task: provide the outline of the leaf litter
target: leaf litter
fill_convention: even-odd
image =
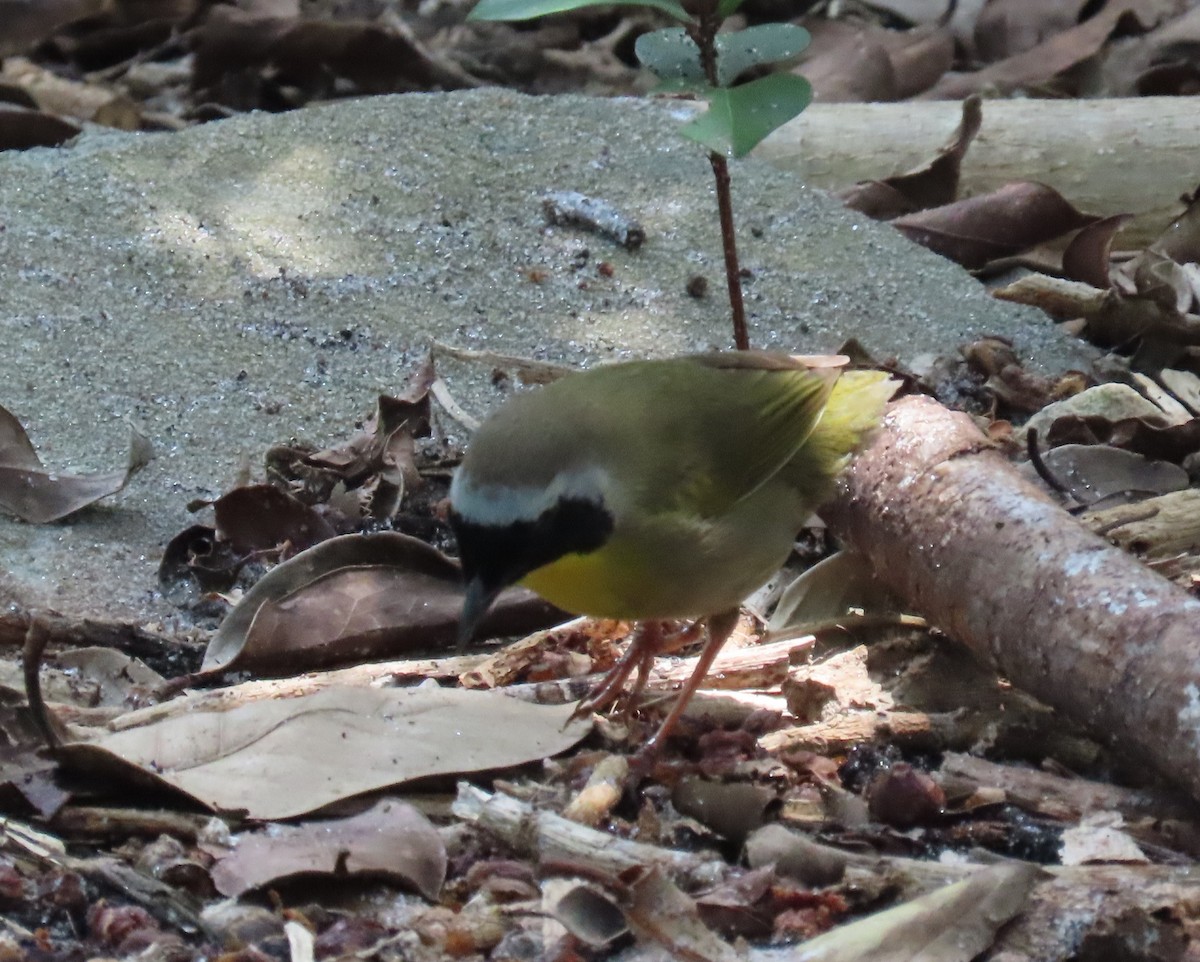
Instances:
[[[0,890],[12,945],[40,930],[44,953],[66,953],[81,937],[94,952],[189,951],[196,945],[387,955],[404,928],[432,958],[478,951],[509,959],[518,935],[548,953],[577,950],[566,933],[515,920],[547,909],[552,882],[580,892],[579,875],[607,908],[606,944],[626,930],[678,956],[723,959],[737,937],[803,940],[816,958],[870,958],[872,950],[968,959],[992,944],[1003,919],[1044,949],[1054,926],[1030,927],[1069,904],[1065,892],[1106,891],[1121,907],[1060,956],[1126,938],[1183,952],[1179,910],[1193,895],[1172,869],[1200,854],[1193,814],[1152,786],[1142,794],[1078,775],[1144,780],[1145,774],[1004,684],[990,670],[912,626],[856,576],[803,575],[776,627],[810,637],[757,647],[751,630],[723,663],[727,686],[710,688],[640,798],[617,759],[649,729],[640,713],[599,718],[584,748],[533,773],[516,767],[570,749],[583,735],[559,730],[565,702],[615,655],[619,629],[586,625],[535,636],[486,662],[435,658],[322,670],[445,640],[457,609],[453,565],[431,548],[398,541],[393,527],[444,548],[436,507],[453,458],[424,428],[421,391],[439,389],[426,373],[414,397],[381,400],[357,437],[337,449],[282,445],[266,455],[264,480],[212,502],[214,524],[184,531],[168,565],[218,612],[235,602],[228,632],[209,652],[210,685],[240,671],[266,676],[318,670],[308,678],[252,682],[179,696],[131,660],[52,650],[45,694],[73,740],[59,759],[39,756],[20,704],[3,706],[6,819],[0,826]],[[932,163],[886,182],[867,204],[987,274],[1020,262],[1049,270],[1022,295],[1119,352],[1110,363],[1146,408],[1061,408],[1039,430],[1050,475],[1087,476],[1083,520],[1189,588],[1197,585],[1197,509],[1191,487],[1143,497],[1196,472],[1198,399],[1196,202],[1146,252],[1115,251],[1123,218],[1093,219],[1033,183],[1010,186],[991,198],[956,199],[959,168],[979,121],[970,116]],[[637,74],[614,54],[619,38],[585,19],[529,32],[482,24],[458,31],[410,30],[409,14],[337,10],[329,24],[287,2],[208,8],[183,0],[149,19],[133,5],[61,4],[1,39],[7,54],[43,44],[10,85],[49,138],[69,136],[78,121],[152,129],[179,127],[253,108],[281,109],[322,97],[516,79],[506,68],[543,44],[556,54],[581,49],[575,68],[627,94]],[[1089,75],[1112,93],[1180,92],[1194,82],[1194,14],[1176,3],[1036,4],[995,0],[943,15],[892,2],[879,23],[808,24],[818,100],[961,90],[1075,92]],[[1100,390],[1082,375],[1039,381],[1003,343],[977,343],[907,376],[908,383],[972,409],[996,443],[1023,458],[1026,414]],[[414,885],[433,904],[414,909],[403,925],[364,908],[331,916],[290,901],[298,882],[344,884],[348,873],[362,886]],[[76,843],[94,791],[139,805],[108,816],[122,856],[70,857],[57,838],[21,822],[29,816]],[[421,779],[509,769],[486,802],[463,785],[452,817],[421,789]],[[435,811],[448,849],[444,884],[428,822],[371,830],[379,811],[400,812],[397,789]],[[747,870],[719,855],[762,820],[801,843],[802,856],[755,847]],[[244,893],[234,909],[262,928],[247,940],[215,910],[193,911],[214,885]],[[520,702],[495,692],[395,688],[426,674],[528,698],[529,721],[508,725]],[[979,849],[1051,865],[1048,882],[1022,864],[1009,875],[974,864]],[[219,811],[207,833],[188,825],[170,788]],[[396,780],[387,744],[443,756]],[[53,644],[113,636],[112,626],[77,626]],[[974,871],[978,886],[1002,894],[994,912],[962,879]],[[674,674],[657,667],[647,698],[670,692]],[[152,865],[171,865],[176,887],[148,885]],[[178,819],[151,818],[140,802],[164,799]],[[16,461],[49,481],[26,439]],[[1103,487],[1138,500],[1114,507],[1094,499]],[[55,506],[89,504],[79,490],[49,497]],[[522,750],[487,750],[505,727]],[[262,887],[276,892],[278,912],[252,904]],[[403,853],[421,849],[424,869],[407,872]],[[45,911],[51,890],[72,923]],[[909,900],[898,914],[870,914],[896,900]],[[354,674],[363,688],[321,683]],[[86,80],[53,87],[54,71]],[[418,738],[394,734],[411,720]],[[1118,447],[1145,460],[1113,459]]]
[[[133,798],[142,794],[209,809],[225,827],[193,848],[173,841],[159,858],[199,893],[299,892],[352,879],[357,887],[415,887],[433,905],[416,911],[416,925],[436,956],[461,943],[498,946],[513,924],[476,909],[452,925],[439,913],[485,889],[560,913],[570,931],[600,946],[625,937],[695,958],[727,958],[734,938],[812,940],[827,931],[839,939],[804,943],[832,958],[881,943],[987,945],[996,931],[972,913],[938,909],[973,868],[919,870],[911,859],[888,865],[889,890],[901,879],[905,912],[872,916],[886,901],[876,856],[846,856],[847,847],[963,859],[974,846],[1036,862],[1143,866],[1197,833],[1189,815],[1175,812],[1148,827],[1139,809],[1066,835],[1079,816],[1047,805],[1045,789],[1022,791],[1021,780],[1037,773],[1010,763],[964,787],[964,776],[948,763],[967,749],[1093,772],[1114,764],[1103,749],[1018,692],[1006,690],[990,670],[915,627],[850,557],[813,568],[786,595],[770,638],[809,630],[809,637],[756,647],[752,622],[714,668],[714,680],[680,734],[682,754],[661,759],[649,775],[670,791],[670,808],[627,795],[636,778],[619,753],[651,730],[654,699],[688,674],[686,665],[651,673],[643,712],[567,724],[573,701],[617,654],[621,626],[588,623],[532,635],[520,646],[440,677],[491,691],[404,685],[438,662],[383,663],[352,688],[336,681],[359,668],[194,692],[152,704],[156,677],[99,656],[62,662],[101,679],[104,716],[90,717],[69,706],[97,698],[84,689],[47,687],[51,709],[73,720],[52,766],[25,771],[43,782],[58,770]],[[431,546],[396,531],[337,536],[292,554],[247,591],[213,638],[199,684],[228,679],[233,671],[275,676],[403,654],[409,645],[449,641],[461,598],[456,565]],[[507,797],[525,813],[458,839],[445,853],[446,881],[437,869],[446,833],[407,811],[437,779],[510,772],[485,808]],[[586,882],[547,904],[539,886],[464,875],[461,867],[498,844],[500,853],[540,865],[547,890],[582,873]],[[748,870],[703,853],[785,826],[806,854],[759,856]],[[1002,343],[965,352],[961,376],[1013,367]],[[160,944],[178,927],[148,899],[134,929]],[[1042,898],[1026,865],[1010,911]],[[1160,404],[1128,388],[1161,417],[1140,416],[1148,426],[1182,427]],[[64,791],[47,811],[60,819],[82,802]],[[100,943],[118,922],[98,913],[88,937]],[[362,912],[349,917],[384,938],[389,925]],[[1049,421],[1051,435],[1082,418],[1066,409]],[[477,826],[472,806],[460,787],[459,819]],[[336,465],[384,462],[373,456],[319,459]],[[767,671],[764,658],[778,643],[785,662]],[[535,830],[534,813],[570,815]],[[1114,435],[1121,418],[1087,414]],[[437,482],[417,457],[421,485]],[[1081,791],[1084,781],[1063,778],[1064,792]],[[588,737],[592,747],[553,761]],[[231,522],[224,539],[245,551]],[[530,762],[547,766],[543,773],[518,774]]]

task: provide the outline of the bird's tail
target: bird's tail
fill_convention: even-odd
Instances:
[[[880,424],[885,406],[901,384],[884,372],[866,370],[843,372],[835,383],[821,418],[804,446],[802,455],[790,462],[797,470],[794,482],[805,491],[813,504],[823,501],[831,491],[832,482],[847,465],[853,454],[867,443]]]

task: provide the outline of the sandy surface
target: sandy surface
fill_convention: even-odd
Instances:
[[[156,592],[155,571],[164,543],[193,519],[184,504],[225,490],[246,458],[257,469],[266,446],[293,438],[325,445],[346,437],[380,392],[397,391],[430,340],[578,363],[642,353],[661,354],[729,345],[710,169],[698,149],[673,134],[683,105],[564,97],[533,99],[502,91],[375,98],[279,115],[250,115],[169,135],[88,134],[75,147],[0,156],[0,371],[0,401],[23,421],[46,464],[60,471],[109,470],[124,464],[130,424],[152,440],[158,457],[123,493],[64,522],[39,528],[0,516],[0,601],[51,605],[63,611],[140,622],[172,622],[173,610]],[[969,275],[752,158],[734,167],[743,262],[754,274],[746,286],[754,345],[810,352],[831,350],[853,335],[878,355],[907,359],[944,351],[984,333],[1009,337],[1036,370],[1083,365],[1084,347],[1061,337],[1041,314],[993,301]],[[540,198],[549,190],[577,190],[609,201],[645,226],[647,243],[634,253],[573,227],[546,228]],[[465,408],[480,415],[494,398],[489,366],[454,361],[440,367]],[[709,278],[708,297],[690,298],[684,286],[694,273]]]

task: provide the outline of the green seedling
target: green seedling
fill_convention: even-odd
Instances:
[[[676,0],[479,0],[469,19],[488,20],[523,20],[593,6],[642,6],[660,10],[683,24],[639,36],[635,48],[639,61],[659,77],[661,91],[689,92],[708,103],[708,111],[680,127],[681,135],[706,147],[714,174],[735,343],[739,349],[749,348],[736,243],[727,157],[744,157],[770,133],[802,112],[811,101],[811,87],[803,77],[789,72],[771,72],[740,85],[736,82],[749,71],[791,61],[809,44],[809,34],[801,27],[787,23],[766,24],[724,33],[719,32],[726,19],[738,9],[744,0],[690,0],[688,10]]]

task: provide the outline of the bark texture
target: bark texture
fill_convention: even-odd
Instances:
[[[1124,756],[1141,760],[1200,800],[1200,603],[1135,559],[1085,529],[992,450],[967,416],[953,413],[927,398],[907,398],[892,405],[877,439],[857,459],[837,501],[824,513],[834,528],[870,558],[881,578],[932,622],[996,665],[1011,681],[1082,724]]]

